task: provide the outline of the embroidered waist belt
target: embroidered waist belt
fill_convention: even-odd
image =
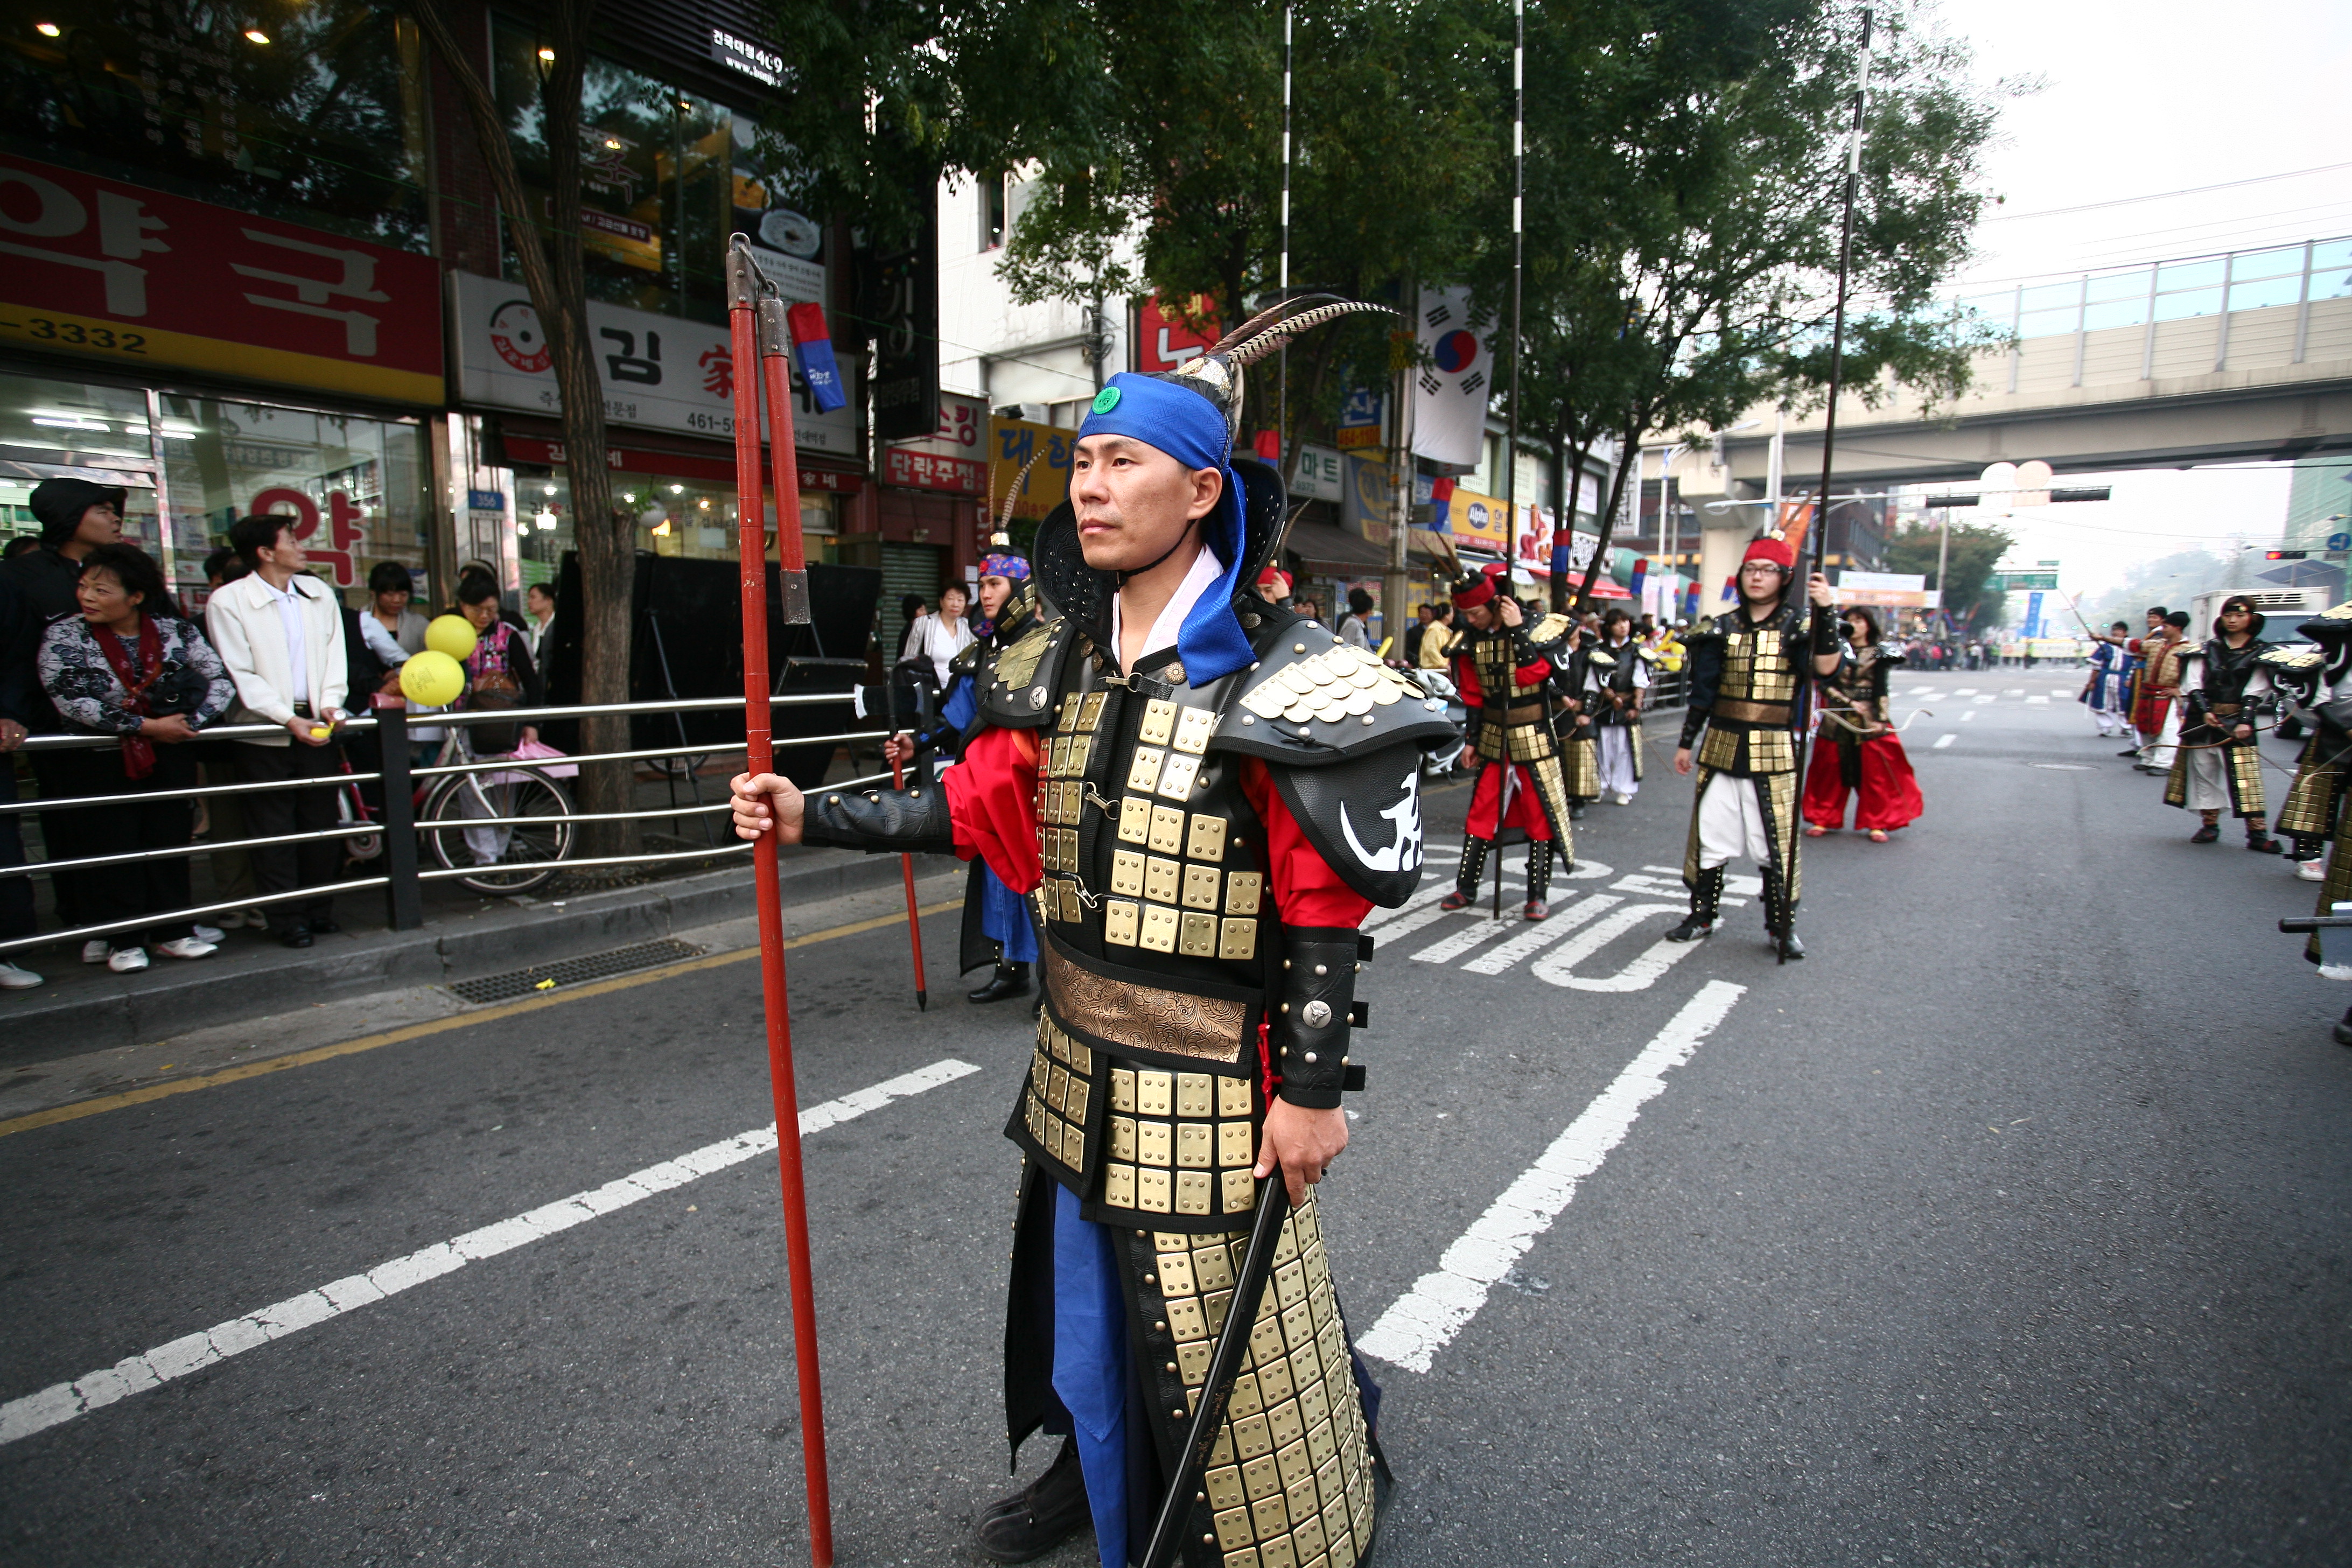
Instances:
[[[1791,707],[1786,703],[1754,702],[1740,700],[1718,700],[1711,710],[1711,717],[1755,724],[1787,726],[1791,721]]]

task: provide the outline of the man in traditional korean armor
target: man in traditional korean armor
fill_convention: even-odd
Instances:
[[[1044,617],[979,672],[980,717],[958,763],[930,789],[801,794],[772,774],[735,783],[738,831],[881,851],[919,848],[982,857],[1042,912],[1044,1005],[1035,1049],[1005,1131],[1024,1151],[1004,1346],[1007,1428],[1014,1447],[1040,1427],[1069,1438],[1042,1479],[984,1513],[975,1544],[998,1562],[1037,1557],[1092,1519],[1104,1568],[1139,1556],[1228,1310],[1261,1182],[1283,1180],[1293,1202],[1219,1439],[1180,1536],[1187,1565],[1356,1563],[1373,1541],[1377,1447],[1369,1419],[1377,1401],[1339,1317],[1312,1185],[1348,1142],[1342,1092],[1362,1085],[1349,1032],[1367,1021],[1355,977],[1371,945],[1356,929],[1371,905],[1403,902],[1423,860],[1417,781],[1423,751],[1454,738],[1444,708],[1404,675],[1254,592],[1286,515],[1276,471],[1233,452],[1244,365],[1329,307],[1265,330],[1254,321],[1171,376],[1116,375],[1093,403],[1075,448],[1070,499],[1043,524],[1034,551]]]
[[[1819,574],[1810,578],[1811,616],[1803,602],[1790,603],[1788,590],[1796,572],[1794,552],[1783,539],[1765,536],[1748,544],[1737,580],[1739,603],[1705,634],[1690,637],[1690,692],[1675,764],[1678,773],[1698,773],[1682,879],[1691,890],[1690,911],[1666,940],[1687,942],[1712,934],[1718,914],[1728,863],[1736,858],[1752,858],[1760,867],[1767,931],[1783,962],[1805,955],[1792,923],[1801,892],[1797,740],[1806,679],[1836,673],[1843,658],[1830,586]]]
[[[1572,867],[1573,845],[1562,744],[1556,729],[1557,683],[1562,679],[1571,623],[1563,614],[1537,615],[1507,592],[1507,576],[1499,567],[1459,579],[1450,594],[1461,632],[1452,649],[1455,684],[1467,710],[1465,749],[1480,764],[1468,809],[1456,886],[1440,903],[1448,911],[1474,905],[1486,859],[1504,829],[1524,830],[1529,844],[1523,919],[1538,921],[1549,917],[1548,891],[1555,855]]]
[[[2324,880],[2328,843],[2337,835],[2347,779],[2352,779],[2352,732],[2345,724],[2352,716],[2352,602],[2328,610],[2297,626],[2297,637],[2317,645],[2316,649],[2275,647],[2261,657],[2278,689],[2292,698],[2309,731],[2295,773],[2273,823],[2273,832],[2289,841],[2295,871],[2304,880]],[[2346,864],[2340,877],[2352,879],[2352,863]]]

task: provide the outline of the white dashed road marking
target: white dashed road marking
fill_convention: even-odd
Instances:
[[[1489,1291],[1566,1209],[1582,1179],[1593,1173],[1630,1131],[1643,1105],[1664,1090],[1665,1073],[1689,1060],[1702,1041],[1720,1025],[1746,987],[1714,980],[1706,984],[1536,1161],[1442,1256],[1437,1269],[1423,1276],[1358,1342],[1358,1350],[1392,1364],[1423,1373],[1482,1307]]]
[[[773,1151],[779,1142],[772,1123],[387,1262],[150,1350],[80,1377],[0,1405],[0,1444],[9,1443],[376,1301],[436,1278],[555,1234]],[[803,1110],[798,1121],[803,1137],[982,1070],[973,1064],[949,1058]]]
[[[1954,743],[1957,739],[1957,732],[1948,732],[1939,736],[1933,743],[1931,749],[1944,749]]]

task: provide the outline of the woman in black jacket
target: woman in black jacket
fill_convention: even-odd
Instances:
[[[187,789],[196,783],[195,756],[187,742],[231,705],[236,692],[218,656],[194,625],[177,615],[156,563],[133,545],[108,543],[89,552],[75,589],[81,615],[58,618],[43,634],[37,658],[42,686],[69,731],[121,737],[120,747],[58,752],[72,795],[120,795]],[[70,829],[50,846],[53,859],[185,847],[192,840],[194,807],[188,798],[140,800],[44,816],[68,817]],[[110,924],[192,906],[188,857],[158,853],[142,859],[62,874],[74,879],[76,916],[87,924]],[[170,957],[194,960],[215,951],[185,918],[148,927],[145,942]],[[105,962],[119,973],[145,969],[150,961],[135,932],[125,932],[126,946],[99,937],[84,944],[84,962]]]

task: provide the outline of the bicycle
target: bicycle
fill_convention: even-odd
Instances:
[[[475,868],[454,879],[467,888],[494,897],[516,897],[537,889],[556,876],[559,863],[572,856],[575,838],[574,806],[568,794],[553,776],[537,766],[519,762],[510,769],[449,774],[424,782],[416,795],[415,822],[438,864],[446,869]],[[497,759],[477,757],[466,726],[452,726],[436,758],[436,766]],[[467,826],[488,818],[493,826]]]

